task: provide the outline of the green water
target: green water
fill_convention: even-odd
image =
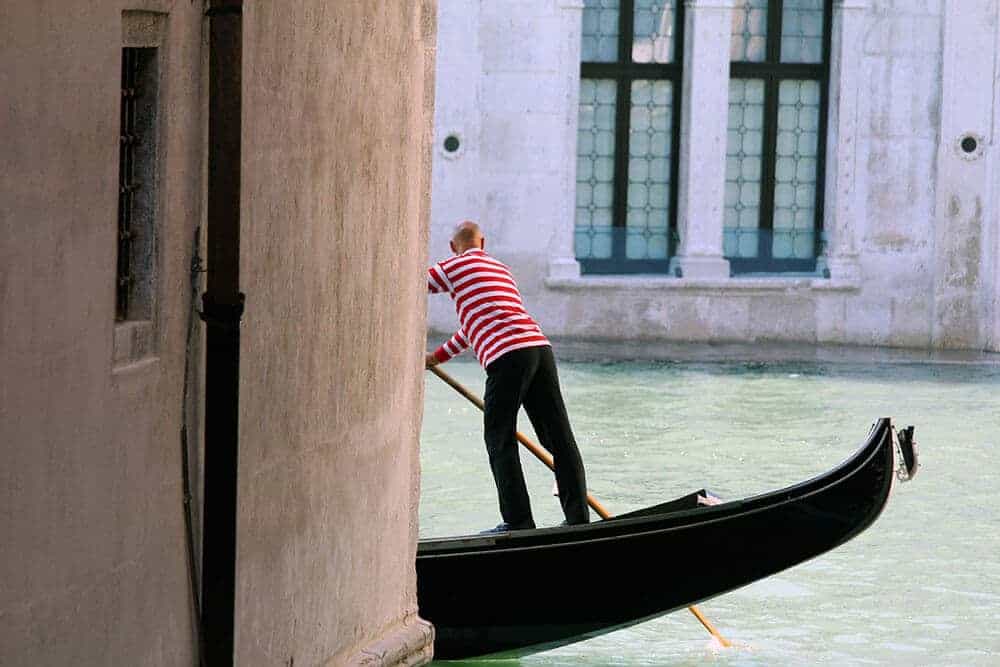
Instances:
[[[916,424],[922,466],[915,480],[899,486],[879,520],[862,535],[841,548],[778,575],[702,604],[701,609],[737,647],[719,650],[691,614],[683,610],[632,628],[541,654],[495,664],[522,665],[1000,665],[1000,491],[997,486],[1000,421],[1000,367],[985,365],[884,364],[876,367],[844,364],[638,363],[560,363],[563,390],[584,459],[591,493],[615,514],[667,500],[704,486],[725,499],[777,489],[826,471],[854,451],[877,416],[892,416],[898,425]],[[480,413],[439,380],[428,373],[422,442],[421,537],[469,534],[499,522],[494,489],[482,442]],[[548,470],[523,451],[522,458],[537,524],[554,525],[562,519]],[[482,393],[484,373],[476,364],[453,361],[443,368],[477,393]],[[614,562],[594,569],[594,576],[614,576]],[[522,413],[520,428],[530,434],[530,425]]]

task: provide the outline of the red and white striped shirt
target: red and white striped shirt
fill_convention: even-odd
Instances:
[[[445,362],[460,353],[471,344],[479,361],[484,368],[505,353],[523,348],[550,344],[537,324],[526,311],[516,284],[508,267],[490,256],[483,250],[475,248],[439,262],[428,269],[428,290],[432,293],[447,292],[452,296],[461,325],[453,337],[433,353],[439,362]]]

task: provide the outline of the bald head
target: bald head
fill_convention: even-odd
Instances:
[[[460,254],[465,251],[474,248],[483,248],[485,239],[480,227],[475,223],[471,221],[464,221],[456,226],[451,242],[452,249],[456,254]]]

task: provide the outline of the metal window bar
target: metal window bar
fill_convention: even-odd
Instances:
[[[581,79],[614,79],[617,84],[615,135],[614,183],[612,196],[613,218],[612,257],[607,259],[579,258],[582,272],[589,274],[666,273],[677,244],[677,216],[680,131],[684,42],[684,24],[685,0],[680,0],[675,4],[674,57],[670,63],[637,63],[632,60],[634,41],[634,0],[620,0],[619,11],[617,62],[581,62]],[[667,257],[663,259],[628,259],[626,253],[626,225],[628,206],[628,170],[630,154],[631,88],[634,80],[669,80],[673,83],[671,140],[672,150],[670,169],[669,215],[667,237]]]
[[[770,0],[768,4],[766,58],[764,62],[732,62],[730,66],[730,78],[763,79],[765,84],[765,99],[759,216],[758,257],[729,257],[731,273],[770,272],[812,272],[816,270],[816,260],[823,250],[824,191],[828,113],[832,19],[832,0],[824,0],[822,47],[822,59],[820,63],[781,63],[782,20],[784,0]],[[777,158],[778,112],[779,88],[781,81],[786,79],[815,80],[820,84],[820,100],[818,134],[814,232],[814,255],[812,259],[788,258],[774,258],[772,251],[774,208],[775,172]]]
[[[140,48],[122,48],[121,82],[118,222],[116,293],[116,320],[123,321],[129,318],[129,298],[135,278],[132,272],[132,242],[134,231],[132,226],[136,192],[139,187],[136,177],[136,148],[139,140],[136,132],[138,99],[141,93],[138,87],[140,60]]]

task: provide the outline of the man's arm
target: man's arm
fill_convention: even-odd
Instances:
[[[438,263],[428,268],[428,293],[447,293],[451,291],[446,275]]]
[[[430,367],[445,362],[464,351],[470,345],[460,328],[451,338],[451,339],[440,346],[432,353],[427,354],[425,360],[426,367]]]

